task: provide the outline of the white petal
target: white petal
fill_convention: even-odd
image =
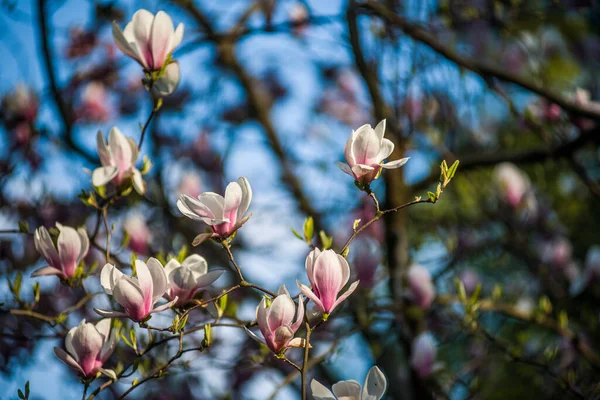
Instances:
[[[168,286],[167,277],[165,271],[160,262],[155,258],[150,258],[147,263],[147,266],[152,278],[153,284],[153,304],[160,299],[167,290]]]
[[[114,265],[106,263],[102,270],[100,278],[102,286],[106,294],[112,295],[112,292],[117,280],[119,280],[123,275],[123,273],[117,269]]]
[[[84,375],[84,371],[82,369],[73,358],[72,356],[71,356],[62,349],[58,348],[59,347],[54,347],[54,352],[57,357],[64,363],[68,366],[76,370],[82,374],[83,375]]]
[[[323,385],[314,379],[310,383],[311,391],[312,395],[315,400],[336,400],[332,392]]]
[[[252,199],[252,190],[250,185],[248,181],[245,177],[240,177],[237,181],[242,190],[242,199],[238,209],[237,218],[239,222],[241,220],[248,210]]]
[[[153,65],[153,70],[158,70],[162,67],[171,51],[174,33],[174,29],[172,21],[168,14],[160,10],[155,16],[152,24],[150,36],[150,48],[152,53]]]
[[[192,254],[184,259],[182,266],[188,268],[193,271],[194,275],[198,277],[207,273],[208,267],[206,260],[201,256],[197,254]]]
[[[351,400],[361,400],[361,387],[359,383],[353,380],[347,380],[338,382],[332,386],[333,392],[338,399]]]
[[[387,169],[393,169],[402,167],[410,158],[411,157],[408,157],[393,161],[383,164],[381,164],[381,167]]]
[[[183,38],[184,30],[184,24],[180,23],[175,30],[172,42],[172,47],[171,51],[172,51],[177,47],[178,47],[181,42]]]
[[[179,63],[176,61],[172,62],[165,68],[164,73],[154,84],[154,88],[160,96],[166,96],[170,95],[175,92],[179,85],[180,81],[180,70]]]
[[[31,275],[31,277],[48,276],[53,275],[62,276],[63,272],[62,271],[50,266],[46,266],[34,271]]]
[[[99,315],[105,318],[127,318],[128,316],[126,313],[112,310],[103,310],[95,308],[94,307],[94,311]]]
[[[373,366],[369,371],[365,380],[361,399],[364,400],[380,400],[384,395],[387,388],[387,380],[385,376],[382,372],[377,366]]]
[[[177,302],[178,298],[179,297],[175,297],[174,299],[167,303],[158,307],[154,308],[150,313],[156,313],[161,312],[170,308]]]
[[[343,172],[351,176],[355,176],[354,175],[351,168],[350,168],[348,164],[341,162],[337,161],[336,164]]]
[[[100,167],[94,170],[92,174],[92,184],[97,187],[103,186],[109,183],[113,179],[117,176],[118,172],[118,168],[115,166],[106,166],[104,167]]]

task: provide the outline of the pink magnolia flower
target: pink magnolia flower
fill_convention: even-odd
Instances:
[[[81,99],[81,103],[76,112],[78,118],[88,122],[106,122],[110,117],[110,111],[108,107],[108,98],[105,85],[97,81],[92,81],[86,85],[82,93]]]
[[[394,169],[402,166],[407,162],[409,158],[405,158],[387,163],[382,162],[390,156],[394,149],[394,144],[389,140],[383,137],[385,132],[386,124],[386,120],[382,120],[374,129],[368,124],[362,126],[352,133],[345,147],[345,157],[347,164],[339,162],[337,164],[342,171],[354,177],[355,180],[363,184],[367,184],[376,179],[382,168],[389,169]]]
[[[227,186],[224,197],[218,194],[211,192],[206,192],[199,195],[197,199],[181,194],[177,203],[178,209],[186,216],[194,220],[202,221],[211,227],[213,233],[201,234],[194,240],[195,245],[204,240],[210,237],[228,238],[248,220],[251,215],[245,216],[250,204],[252,197],[252,190],[246,178],[242,177],[235,182],[232,182]]]
[[[195,198],[201,194],[202,186],[202,181],[197,173],[191,172],[186,172],[181,179],[178,189],[179,193]]]
[[[34,91],[23,84],[19,84],[13,91],[3,96],[1,103],[1,113],[4,119],[11,121],[19,120],[31,123],[35,121],[38,112],[39,102],[37,96]]]
[[[496,166],[493,173],[493,180],[497,187],[502,201],[503,201],[513,208],[517,208],[523,202],[525,198],[531,190],[531,183],[527,175],[512,163],[501,163]]]
[[[314,379],[311,382],[311,392],[314,399],[319,400],[380,400],[385,394],[387,387],[387,380],[385,376],[377,366],[373,366],[369,371],[362,386],[357,382],[353,380],[341,381],[332,386],[333,393],[323,385]]]
[[[118,128],[115,127],[111,129],[107,143],[105,142],[101,132],[98,130],[97,139],[97,146],[102,166],[94,170],[92,176],[92,182],[95,187],[103,186],[112,181],[116,186],[121,186],[130,179],[134,188],[138,193],[143,195],[145,191],[145,184],[142,178],[141,172],[135,167],[138,157],[139,151],[138,146],[132,138],[124,136]]]
[[[430,333],[426,332],[421,334],[415,338],[412,344],[411,365],[413,368],[421,378],[425,378],[430,375],[434,368],[437,351],[435,341]]]
[[[107,372],[102,367],[113,351],[117,342],[114,330],[111,330],[111,319],[104,319],[95,324],[88,323],[84,318],[78,326],[69,330],[65,339],[65,345],[66,351],[58,347],[54,347],[54,352],[56,356],[68,366],[80,373],[82,377],[93,377],[98,371]],[[115,375],[111,370],[107,375]]]
[[[115,318],[128,317],[137,322],[144,320],[151,314],[163,311],[171,307],[178,301],[177,297],[162,306],[152,308],[166,292],[168,288],[167,278],[162,264],[155,258],[150,258],[146,264],[140,260],[135,261],[137,277],[130,277],[125,275],[112,264],[106,264],[101,271],[101,284],[105,292],[110,295],[124,308],[125,312],[106,310],[94,309],[95,312],[104,317]]]
[[[145,254],[148,250],[148,244],[150,243],[152,235],[144,217],[139,213],[132,213],[123,221],[123,227],[129,236],[129,243],[128,245],[131,250],[139,254]]]
[[[350,278],[350,269],[348,263],[345,258],[331,250],[322,251],[317,248],[310,252],[306,259],[306,270],[312,289],[304,285],[297,281],[297,285],[304,295],[314,302],[323,313],[325,318],[340,304],[352,294],[357,288],[359,281],[352,283],[346,292],[338,297],[338,296]]]
[[[181,43],[185,26],[180,23],[175,30],[172,21],[168,14],[160,10],[155,16],[147,10],[141,9],[136,12],[133,16],[132,21],[128,23],[123,31],[114,21],[112,31],[115,42],[121,51],[138,62],[146,71],[157,71],[161,69],[174,50]]]
[[[377,269],[381,260],[381,247],[377,241],[366,235],[365,237],[357,240],[350,254],[355,273],[353,274],[361,283],[361,287],[372,288],[376,282],[376,275]]]
[[[36,229],[34,236],[35,247],[48,263],[49,265],[39,269],[32,273],[31,277],[50,275],[56,275],[63,279],[67,279],[73,277],[77,267],[87,254],[89,247],[89,240],[86,232],[84,228],[75,229],[57,223],[56,226],[60,232],[58,236],[56,248],[51,237],[46,228],[42,226]]]
[[[290,347],[303,347],[303,340],[300,338],[294,338],[294,335],[299,328],[303,321],[304,315],[304,307],[303,298],[300,294],[297,308],[288,291],[283,284],[278,291],[278,295],[269,306],[264,296],[256,309],[256,320],[263,337],[261,338],[246,328],[247,333],[254,339],[261,343],[266,345],[275,353],[280,353]]]
[[[417,305],[423,310],[427,310],[431,305],[436,295],[436,291],[432,281],[431,276],[428,270],[422,266],[418,265],[412,265],[407,272],[407,281],[411,299]]]
[[[208,272],[208,266],[206,260],[198,254],[189,255],[181,264],[177,259],[172,259],[165,265],[165,273],[167,277],[169,287],[165,295],[168,300],[178,299],[174,305],[181,307],[185,305],[195,296],[197,292],[215,282],[222,274],[225,270],[215,270]]]

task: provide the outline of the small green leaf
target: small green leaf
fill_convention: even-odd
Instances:
[[[296,237],[301,240],[304,241],[304,238],[293,228],[291,228],[291,230]]]
[[[432,203],[435,203],[437,200],[436,196],[433,192],[429,191],[427,194],[429,199]]]
[[[456,160],[450,167],[448,171],[448,180],[453,179],[459,164],[459,160]]]
[[[353,230],[356,231],[357,227],[358,229],[359,224],[361,221],[361,219],[358,219],[354,220],[353,226]]]
[[[19,231],[23,233],[29,233],[29,225],[27,221],[19,221],[18,223]]]
[[[177,256],[177,261],[179,261],[180,263],[184,263],[183,262],[187,256],[188,252],[188,247],[185,245],[183,245],[180,250]]]
[[[314,234],[314,221],[312,217],[307,217],[304,223],[304,227],[303,230],[304,234],[304,238],[308,244],[311,242]]]
[[[323,250],[327,250],[327,249],[331,248],[331,247],[333,243],[333,237],[329,236],[325,233],[326,232],[322,230],[319,232],[319,236],[322,244]]]

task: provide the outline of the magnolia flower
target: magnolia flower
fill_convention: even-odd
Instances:
[[[144,217],[139,213],[132,213],[123,221],[123,227],[129,236],[129,241],[128,245],[131,250],[139,254],[145,254],[148,249],[148,244],[150,243],[152,235]]]
[[[194,241],[194,246],[211,237],[217,237],[226,238],[230,236],[238,229],[249,219],[250,215],[244,217],[249,207],[252,197],[252,190],[246,178],[242,177],[235,182],[232,182],[227,186],[224,197],[218,194],[211,192],[206,192],[199,195],[196,199],[181,193],[177,204],[178,209],[186,216],[194,220],[202,221],[211,227],[213,233],[203,234],[198,235]]]
[[[350,253],[352,264],[354,267],[354,272],[353,276],[361,282],[361,287],[372,288],[376,282],[376,274],[381,258],[381,248],[378,242],[369,236],[364,236],[366,237],[358,239],[353,247],[353,251]]]
[[[164,295],[168,288],[167,278],[163,267],[157,259],[151,257],[146,264],[140,260],[135,260],[135,266],[137,277],[130,277],[125,275],[112,264],[106,264],[101,271],[101,284],[105,292],[110,295],[124,308],[126,312],[94,309],[100,316],[117,318],[128,317],[137,322],[144,320],[151,314],[163,311],[174,305],[178,301],[177,297],[164,305],[154,308],[154,304]]]
[[[313,290],[297,281],[297,284],[302,293],[312,300],[323,313],[325,318],[340,304],[354,292],[360,281],[353,282],[343,295],[338,296],[348,281],[350,276],[350,269],[348,263],[344,257],[331,250],[322,251],[317,248],[309,253],[305,261],[306,271]]]
[[[347,164],[339,162],[337,164],[342,171],[354,177],[355,180],[363,184],[367,184],[377,178],[382,168],[389,169],[394,169],[402,166],[407,162],[409,158],[405,158],[387,163],[382,162],[391,155],[394,149],[394,144],[389,140],[383,137],[385,132],[386,124],[386,120],[382,120],[374,129],[368,124],[362,126],[352,133],[346,144],[344,153]]]
[[[34,238],[35,247],[50,265],[41,268],[32,273],[31,277],[50,275],[56,275],[63,279],[67,279],[73,277],[77,267],[87,254],[89,247],[89,240],[86,232],[84,228],[75,229],[57,223],[56,226],[60,232],[58,236],[56,248],[51,237],[45,227],[40,227],[35,231]]]
[[[31,123],[35,121],[38,111],[39,102],[36,93],[31,88],[19,83],[13,91],[4,95],[1,101],[0,113],[4,119],[12,121],[17,120],[25,121]]]
[[[195,296],[196,292],[205,287],[210,285],[218,279],[225,270],[215,270],[208,272],[208,266],[206,260],[199,255],[195,254],[189,256],[181,263],[176,259],[172,259],[165,265],[165,273],[167,277],[169,287],[165,295],[168,300],[178,299],[175,305],[179,306],[183,306]]]
[[[246,328],[246,330],[251,337],[261,343],[266,345],[275,353],[280,353],[289,347],[303,347],[303,340],[300,338],[293,338],[303,321],[304,315],[304,306],[302,294],[299,297],[297,311],[296,306],[285,286],[283,284],[278,291],[278,295],[272,302],[269,307],[265,298],[263,297],[256,310],[256,320],[263,337],[262,339]]]
[[[527,175],[512,163],[505,162],[497,165],[494,170],[493,175],[493,180],[497,187],[502,200],[510,206],[514,208],[518,207],[523,202],[525,198],[531,191],[531,183]]]
[[[191,197],[197,197],[201,194],[202,186],[202,182],[200,178],[197,173],[191,172],[186,172],[181,179],[178,188],[179,193],[187,195]]]
[[[91,377],[100,371],[108,374],[113,375],[112,371],[108,372],[102,369],[103,364],[109,357],[113,351],[117,342],[114,330],[111,330],[111,319],[104,319],[95,324],[88,323],[84,318],[77,327],[70,329],[65,338],[65,345],[66,351],[58,347],[54,347],[54,352],[56,356],[68,366],[76,370],[84,377]]]
[[[141,9],[134,14],[131,22],[126,25],[124,32],[114,21],[112,28],[114,40],[121,51],[138,62],[146,71],[159,71],[171,55],[174,50],[181,42],[183,37],[184,25],[180,23],[175,31],[171,18],[164,11],[160,11],[155,15],[146,10]]]
[[[97,81],[92,81],[85,86],[81,96],[81,104],[76,111],[77,117],[87,122],[106,122],[110,117],[110,111],[108,107],[108,95],[104,84]]]
[[[387,380],[385,376],[377,366],[373,366],[369,371],[362,387],[359,383],[353,380],[341,381],[332,386],[333,393],[323,385],[314,379],[311,382],[311,389],[312,395],[315,400],[380,400],[386,392],[387,386]]]
[[[418,265],[412,265],[407,272],[407,279],[411,300],[423,310],[427,310],[431,305],[436,295],[436,291],[432,281],[431,276],[428,270],[422,266]]]
[[[92,176],[92,182],[95,187],[103,186],[112,181],[117,186],[123,185],[126,181],[131,180],[134,188],[139,194],[144,194],[145,190],[145,184],[142,178],[141,172],[135,167],[138,157],[139,148],[132,138],[124,136],[118,128],[115,127],[111,129],[107,143],[105,142],[101,132],[98,130],[97,139],[97,146],[102,166],[94,170]]]
[[[421,378],[425,378],[430,375],[434,368],[437,351],[435,341],[430,333],[422,333],[415,338],[412,344],[411,365],[413,368]]]

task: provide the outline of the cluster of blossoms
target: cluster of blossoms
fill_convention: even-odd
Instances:
[[[144,326],[151,315],[173,308],[179,314],[223,274],[223,270],[208,270],[208,264],[203,257],[193,254],[182,260],[171,259],[164,266],[157,258],[151,257],[146,261],[135,259],[130,277],[109,261],[108,249],[107,261],[100,273],[101,287],[121,306],[120,310],[93,309],[104,319],[95,324],[84,321],[68,332],[65,342],[66,351],[55,347],[55,355],[85,378],[94,378],[100,371],[117,380],[115,373],[103,367],[116,345],[111,318],[127,318]],[[295,336],[305,321],[309,327],[305,307],[310,299],[324,321],[359,287],[359,279],[348,285],[352,274],[345,254],[338,254],[333,250],[313,248],[306,257],[305,268],[309,285],[297,282],[300,293],[296,302],[285,286],[281,286],[276,295],[263,297],[256,309],[256,323],[263,337],[245,328],[249,335],[266,346],[280,358],[290,347],[311,347],[304,339]],[[170,16],[161,11],[155,15],[141,9],[133,15],[133,20],[122,30],[113,23],[113,35],[118,47],[142,66],[145,71],[147,88],[163,96],[171,93],[178,87],[180,75],[179,64],[172,59],[172,52],[183,40],[183,24],[174,29]],[[252,199],[252,189],[246,177],[241,177],[235,182],[228,183],[224,195],[211,192],[200,193],[201,183],[194,180],[191,187],[183,186],[176,206],[184,216],[207,225],[210,231],[199,234],[193,242],[194,247],[211,238],[227,248],[237,232],[250,218],[248,212]],[[100,193],[109,184],[114,190],[114,196],[126,196],[133,189],[142,196],[147,189],[142,177],[147,165],[140,170],[136,167],[139,155],[139,147],[132,138],[124,135],[115,127],[110,132],[107,143],[100,131],[97,136],[97,145],[101,166],[92,172],[92,183]],[[385,162],[394,150],[394,144],[384,137],[386,123],[384,119],[374,129],[367,124],[352,132],[344,151],[347,164],[337,163],[342,170],[353,177],[358,188],[369,191],[369,184],[379,177],[383,169],[400,168],[409,158]],[[82,271],[90,243],[85,228],[76,229],[57,224],[58,234],[55,242],[44,226],[35,231],[35,245],[49,265],[34,272],[32,276],[55,275],[66,281],[78,276],[78,270]],[[353,380],[336,383],[331,391],[313,379],[311,386],[314,399],[334,399],[377,400],[382,398],[387,388],[386,378],[376,366],[368,372],[363,386]],[[421,266],[413,266],[406,275],[411,299],[421,309],[428,309],[435,298],[435,289],[428,271]],[[123,225],[130,238],[130,249],[137,253],[150,253],[151,232],[140,215],[131,214]],[[431,335],[424,334],[415,340],[412,364],[421,376],[430,375],[435,359],[435,346]],[[104,118],[90,103],[87,117]],[[246,283],[238,267],[242,287]],[[366,276],[373,276],[372,271],[367,271]],[[161,298],[167,301],[157,306]]]

